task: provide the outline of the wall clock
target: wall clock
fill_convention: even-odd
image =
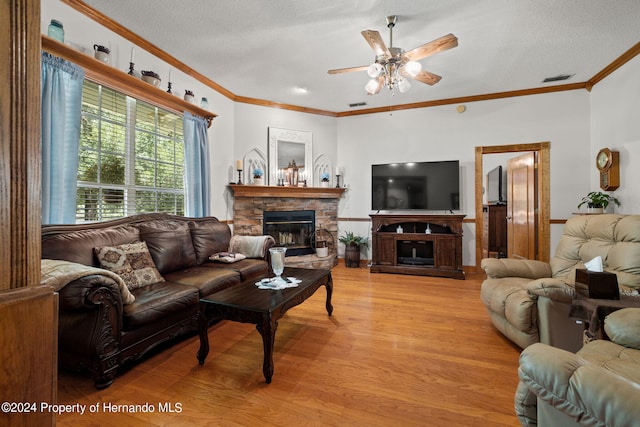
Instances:
[[[612,191],[618,188],[620,184],[619,173],[619,151],[613,151],[607,148],[603,148],[598,153],[596,157],[596,166],[600,174],[600,187],[606,191]]]

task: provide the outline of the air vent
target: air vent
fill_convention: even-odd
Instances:
[[[543,80],[543,83],[555,82],[560,81],[567,80],[574,76],[574,74],[562,74],[564,75],[560,75],[553,77],[548,77]]]
[[[353,108],[356,107],[364,106],[367,105],[366,102],[359,102],[357,103],[351,103],[350,102],[349,107]]]

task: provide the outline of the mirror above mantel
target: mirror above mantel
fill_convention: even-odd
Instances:
[[[301,131],[270,127],[268,129],[268,145],[269,179],[268,184],[273,186],[278,185],[278,179],[287,179],[289,166],[295,163],[301,181],[305,179],[308,187],[313,187],[313,180],[312,133],[307,131]]]

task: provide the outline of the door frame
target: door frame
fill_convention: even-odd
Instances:
[[[476,271],[480,272],[480,266],[482,258],[482,247],[483,213],[483,183],[484,179],[483,170],[483,155],[487,154],[527,152],[536,151],[538,156],[538,166],[535,171],[538,183],[538,206],[537,217],[538,227],[537,231],[538,241],[537,259],[549,263],[550,255],[550,142],[540,142],[538,143],[505,145],[499,146],[475,146],[475,217],[476,239]]]

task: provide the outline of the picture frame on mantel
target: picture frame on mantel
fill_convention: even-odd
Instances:
[[[307,186],[313,186],[312,132],[286,129],[273,127],[268,127],[268,166],[269,164],[268,184],[273,186],[278,185],[279,171],[286,169],[291,162],[295,160],[297,166],[303,175],[307,182]]]

